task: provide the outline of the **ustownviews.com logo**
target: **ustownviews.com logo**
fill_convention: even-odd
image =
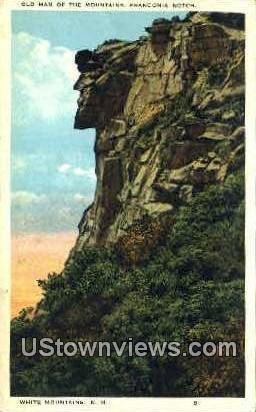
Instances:
[[[121,342],[93,341],[64,341],[59,338],[55,339],[46,337],[41,339],[35,338],[21,338],[21,351],[23,356],[30,357],[39,355],[45,357],[57,356],[60,357],[66,356],[67,357],[79,356],[86,357],[108,357],[115,356],[120,357],[125,355],[131,357],[135,356],[140,357],[150,356],[153,357],[177,357],[181,356],[196,357],[202,356],[209,357],[217,356],[222,357],[237,357],[238,345],[235,341],[205,342],[194,341],[185,345],[175,341],[158,341],[152,342],[134,341],[131,337],[126,341]]]

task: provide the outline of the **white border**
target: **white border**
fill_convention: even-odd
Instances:
[[[117,9],[116,11],[160,11],[164,12],[178,11],[209,11],[238,12],[246,14],[246,165],[246,308],[246,344],[245,348],[246,360],[246,398],[62,398],[34,398],[42,402],[41,406],[31,405],[23,406],[19,404],[20,399],[32,399],[30,398],[9,397],[9,333],[10,307],[10,268],[11,264],[10,241],[10,173],[9,169],[10,161],[10,57],[11,45],[10,14],[11,10],[38,10],[38,7],[21,6],[22,1],[12,0],[0,0],[0,45],[1,55],[0,78],[0,157],[1,189],[0,232],[1,240],[0,249],[1,269],[2,275],[0,293],[0,326],[1,340],[0,363],[0,374],[1,384],[0,391],[2,408],[0,410],[6,412],[22,411],[43,409],[48,411],[71,411],[75,410],[92,411],[130,412],[131,410],[153,412],[183,412],[195,410],[205,412],[216,412],[217,407],[223,412],[251,412],[255,410],[255,344],[256,340],[255,321],[255,293],[256,289],[255,270],[256,254],[255,256],[256,202],[255,189],[256,121],[255,117],[256,83],[256,8],[254,0],[227,0],[217,1],[204,0],[188,1],[196,6],[188,8],[184,7],[174,8],[171,4],[183,3],[178,1],[170,2],[169,9],[147,9],[129,8]],[[54,7],[39,8],[42,12],[46,10],[93,11],[114,11],[113,9],[69,7],[66,0],[64,8],[57,7],[58,0],[53,0]],[[81,399],[86,401],[86,405],[52,406],[44,406],[44,399],[77,400]],[[105,406],[100,404],[100,400],[106,400]],[[128,0],[123,0],[122,3],[128,4]],[[193,406],[194,401],[199,403]],[[38,0],[33,2],[38,5]],[[94,400],[96,404],[90,404]],[[169,2],[162,0],[163,3]]]

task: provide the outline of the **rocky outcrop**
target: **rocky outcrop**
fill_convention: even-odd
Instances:
[[[112,243],[119,244],[122,255],[127,255],[126,245],[134,244],[143,255],[143,248],[148,246],[149,239],[159,239],[165,228],[171,226],[178,208],[189,202],[195,193],[204,189],[206,185],[223,182],[228,174],[243,164],[244,133],[244,35],[241,23],[237,29],[225,15],[217,16],[205,13],[193,13],[183,21],[160,19],[154,21],[151,27],[145,28],[148,35],[134,42],[108,41],[93,51],[83,50],[76,54],[76,64],[81,74],[74,87],[80,94],[74,127],[81,129],[96,128],[95,150],[97,183],[94,202],[85,212],[79,226],[79,237],[75,248],[82,248],[86,245],[104,245]]]

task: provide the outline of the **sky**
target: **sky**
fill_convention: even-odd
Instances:
[[[173,13],[137,12],[97,12],[13,11],[12,16],[12,191],[12,230],[14,234],[55,233],[75,231],[83,211],[93,200],[96,180],[94,171],[95,161],[93,149],[95,137],[95,130],[73,130],[73,124],[78,93],[72,89],[79,75],[74,60],[75,51],[86,48],[93,49],[106,40],[115,38],[127,40],[134,40],[145,34],[144,28],[152,23],[153,19],[161,17],[172,17]],[[180,13],[183,18],[186,13]]]
[[[87,48],[93,49],[106,40],[113,39],[135,40],[140,36],[145,34],[144,27],[150,25],[153,19],[161,17],[172,17],[172,13],[132,12],[79,12],[13,11],[12,16],[12,134],[11,138],[12,180],[11,186],[12,196],[12,314],[16,315],[24,306],[34,305],[39,299],[41,292],[35,280],[47,277],[47,273],[61,270],[77,235],[77,225],[84,210],[93,200],[96,181],[94,170],[95,166],[94,148],[95,130],[74,130],[73,125],[78,94],[72,87],[79,75],[74,60],[76,51]],[[183,18],[185,13],[179,13]]]

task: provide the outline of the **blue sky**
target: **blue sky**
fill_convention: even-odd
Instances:
[[[106,40],[115,38],[127,40],[134,40],[145,34],[144,27],[150,25],[153,19],[161,17],[172,17],[173,13],[133,12],[59,12],[13,11],[12,16],[12,183],[12,228],[14,233],[45,233],[69,231],[75,230],[83,211],[92,202],[96,181],[94,171],[95,162],[93,148],[95,136],[94,130],[73,130],[73,124],[76,108],[77,92],[73,91],[73,85],[79,74],[74,63],[74,55],[77,50],[86,48],[93,49]],[[181,18],[186,13],[180,13]]]

